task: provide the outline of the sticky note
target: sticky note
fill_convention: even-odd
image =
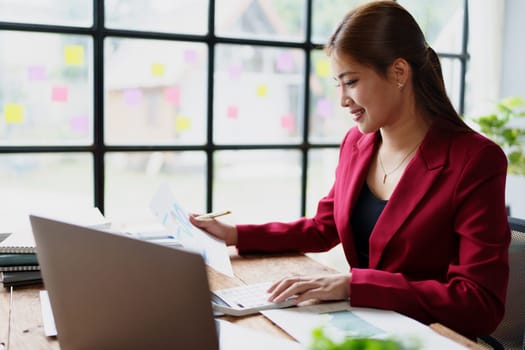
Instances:
[[[52,101],[57,102],[67,102],[68,98],[68,88],[64,86],[56,86],[52,88],[52,92],[51,97]]]
[[[320,77],[328,77],[330,73],[330,65],[329,60],[325,59],[319,59],[315,64],[315,68],[316,74]]]
[[[180,94],[181,96],[180,88],[177,86],[173,86],[169,87],[164,88],[164,98],[166,102],[175,106],[179,106],[180,104]]]
[[[39,81],[46,80],[47,75],[45,66],[29,66],[28,69],[28,79],[31,81]]]
[[[10,103],[8,103],[4,105],[4,118],[6,123],[16,124],[21,123],[24,121],[24,108],[22,105],[18,104]]]
[[[157,63],[153,63],[151,67],[151,71],[152,75],[157,77],[164,76],[165,71],[165,67],[164,64]]]
[[[227,118],[230,119],[238,119],[238,115],[239,111],[237,106],[228,106],[227,111]]]
[[[190,129],[191,121],[191,119],[187,117],[182,115],[178,115],[176,118],[175,124],[175,128],[177,132],[184,131]]]
[[[293,131],[295,127],[295,119],[293,113],[288,113],[280,117],[281,127],[284,129],[291,131]]]
[[[265,97],[267,94],[268,90],[267,85],[261,84],[257,86],[257,90],[256,92],[258,97]]]
[[[242,66],[240,65],[233,65],[228,68],[229,77],[232,79],[236,80],[240,78],[242,73]]]
[[[333,115],[333,106],[331,100],[327,98],[320,98],[317,102],[317,107],[316,105],[317,113],[318,115],[324,118],[327,118]]]
[[[282,52],[277,56],[277,60],[276,65],[278,70],[284,72],[289,72],[293,70],[294,66],[293,58],[291,53],[288,51],[284,51],[286,52]]]
[[[124,101],[126,105],[131,106],[137,106],[141,104],[143,94],[141,89],[125,89],[123,93]]]
[[[64,53],[65,63],[68,65],[82,66],[84,63],[84,47],[80,45],[67,45],[64,49]]]
[[[89,130],[89,119],[87,116],[83,115],[79,115],[77,116],[73,116],[70,120],[70,126],[71,130],[77,133],[82,134],[87,134]]]
[[[197,63],[198,57],[198,55],[196,51],[194,50],[185,50],[184,53],[184,61],[187,63],[193,64]]]

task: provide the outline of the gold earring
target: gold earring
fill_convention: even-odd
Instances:
[[[404,84],[400,82],[397,82],[397,86],[400,90],[402,88]]]

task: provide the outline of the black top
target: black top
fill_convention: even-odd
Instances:
[[[365,182],[351,215],[351,224],[354,236],[358,258],[359,268],[367,268],[369,264],[369,238],[374,227],[387,202],[376,197],[370,190],[366,181]]]

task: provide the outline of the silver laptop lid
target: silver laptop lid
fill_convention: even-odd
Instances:
[[[31,214],[30,218],[45,287],[48,291],[58,333],[58,339],[62,350],[76,349],[218,349],[218,342],[210,300],[210,293],[204,261],[200,255],[98,230],[87,228]]]

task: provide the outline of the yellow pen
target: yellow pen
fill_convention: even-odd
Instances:
[[[200,215],[195,218],[201,220],[206,219],[211,219],[222,216],[226,215],[231,214],[231,211],[229,210],[224,210],[226,211],[217,212],[213,212],[205,214]]]

